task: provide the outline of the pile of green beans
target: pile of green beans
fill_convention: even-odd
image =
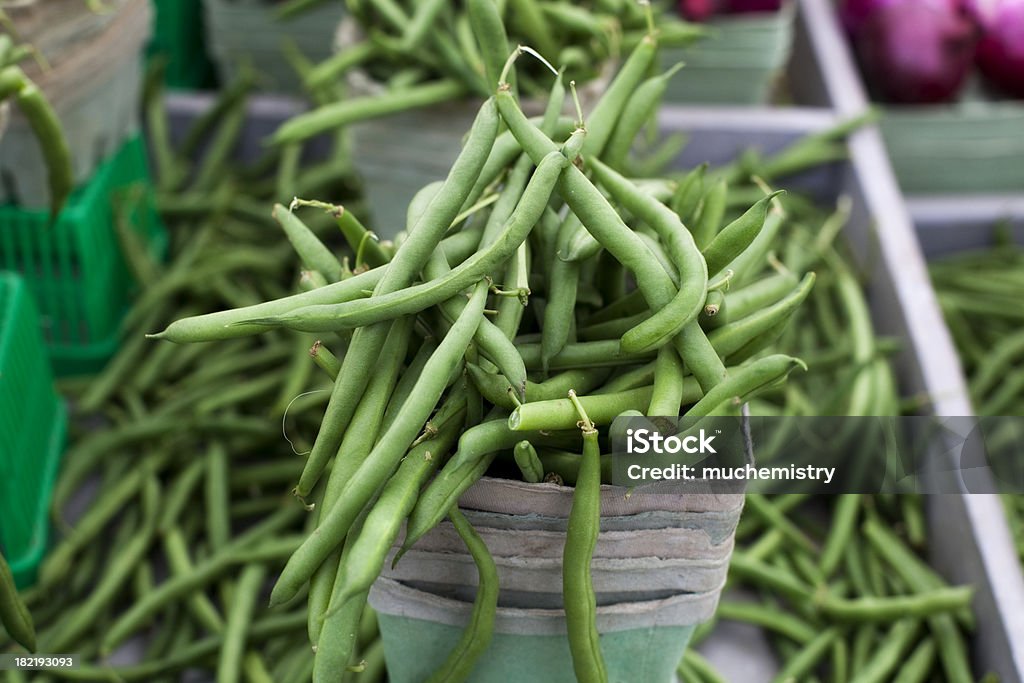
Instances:
[[[319,107],[282,125],[273,138],[278,143],[295,142],[315,134],[366,119],[474,96],[482,98],[492,96],[501,65],[511,48],[519,44],[530,45],[552,63],[565,69],[566,79],[582,85],[605,75],[620,56],[632,50],[648,32],[650,19],[644,5],[634,0],[591,0],[576,4],[561,0],[469,0],[461,4],[436,0],[348,0],[350,14],[366,35],[321,63],[301,70],[300,77],[306,90],[318,100],[326,90],[336,86],[348,70],[359,66],[385,87],[379,94],[345,98],[329,97]],[[668,3],[656,3],[654,18],[662,45],[680,46],[690,44],[704,34],[701,28],[681,21]],[[538,63],[522,65],[517,71],[513,84],[526,97],[543,99],[549,90],[547,71]],[[478,40],[480,25],[488,26],[492,35],[507,26],[507,35],[502,42],[486,43]]]
[[[745,514],[738,527],[728,589],[715,618],[760,626],[780,665],[776,681],[973,681],[967,638],[973,626],[969,589],[953,589],[926,563],[928,534],[920,496],[849,494],[827,498],[798,494],[768,496],[748,494]],[[870,316],[870,308],[852,261],[837,240],[849,209],[843,201],[831,215],[789,195],[781,201],[788,218],[781,235],[786,248],[776,254],[770,279],[798,264],[815,268],[818,278],[814,289],[777,346],[807,360],[808,372],[794,375],[782,389],[764,394],[748,403],[752,415],[896,415],[909,406],[901,403],[888,356],[895,348],[891,341],[877,337]],[[715,683],[723,679],[697,654],[689,654],[678,670],[683,681]],[[713,631],[714,622],[701,627],[695,638],[696,646]]]
[[[37,584],[22,595],[36,624],[38,652],[79,654],[83,666],[73,670],[0,673],[0,680],[179,681],[187,671],[203,671],[220,681],[303,681],[313,677],[305,607],[300,603],[269,611],[267,581],[301,542],[309,518],[287,491],[303,467],[298,454],[308,449],[330,390],[306,352],[314,341],[299,334],[280,332],[213,345],[153,346],[144,333],[177,318],[283,296],[295,289],[298,263],[292,256],[286,234],[265,207],[291,196],[293,183],[358,206],[343,149],[320,163],[300,168],[279,157],[245,168],[232,161],[246,109],[245,91],[229,91],[188,131],[181,146],[170,145],[157,72],[148,83],[146,115],[159,175],[161,210],[172,240],[169,263],[157,263],[122,230],[125,253],[142,291],[127,317],[121,349],[99,376],[64,381],[60,388],[71,406],[73,430],[54,493],[53,510],[59,536],[40,568]],[[384,675],[383,652],[372,611],[367,610],[358,625],[352,663],[343,680],[381,681]],[[136,635],[145,639],[141,662],[110,664],[105,655]],[[0,570],[0,608],[8,634],[29,647],[33,643],[6,619],[11,602]],[[0,652],[20,651],[0,629]],[[335,222],[326,217],[319,226],[335,235]],[[187,162],[203,144],[207,153],[192,165]]]
[[[968,389],[976,414],[980,416],[1024,416],[1024,372],[1020,369],[1024,358],[1024,315],[1020,310],[1019,300],[1024,291],[1024,250],[1007,235],[1001,235],[994,246],[949,257],[931,264],[930,272],[945,319],[959,353],[968,381]],[[1024,562],[1024,495],[1006,494],[1003,498],[1020,558]],[[1019,455],[1014,452],[1010,456],[1016,459]]]
[[[802,363],[786,354],[761,352],[778,340],[812,288],[814,274],[780,282],[759,279],[779,234],[778,195],[750,183],[749,168],[792,169],[819,163],[848,127],[802,142],[770,160],[749,159],[711,175],[703,167],[677,179],[630,179],[631,142],[653,110],[650,101],[633,95],[664,78],[647,76],[657,59],[657,33],[641,39],[587,119],[568,129],[560,116],[565,89],[557,76],[543,118],[528,120],[510,85],[518,57],[483,52],[487,73],[499,75],[445,181],[425,187],[409,206],[408,228],[355,273],[346,270],[312,232],[302,228],[318,203],[301,201],[275,209],[314,286],[303,294],[176,321],[153,337],[179,343],[238,339],[290,329],[317,334],[316,361],[335,382],[320,428],[293,492],[312,508],[313,531],[286,563],[275,584],[270,603],[284,606],[308,591],[309,638],[316,647],[313,680],[334,680],[351,659],[352,638],[371,587],[407,519],[403,550],[455,510],[460,494],[486,473],[575,484],[563,579],[574,667],[583,680],[603,680],[588,566],[601,511],[597,492],[602,480],[599,435],[619,413],[734,415],[743,401],[777,385]],[[463,680],[486,647],[496,601],[493,566],[464,527],[461,532],[478,563],[480,586],[468,635],[450,656],[437,680]],[[470,15],[473,33],[483,47],[508,43],[499,16]],[[352,220],[352,212],[321,204],[337,221]],[[626,154],[607,154],[624,143]]]
[[[930,264],[930,272],[940,305],[968,378],[968,389],[977,414],[982,416],[1001,415],[1024,415],[1024,376],[1019,369],[1024,354],[1024,315],[1018,302],[1024,290],[1024,248],[1006,240],[990,248],[961,253]]]

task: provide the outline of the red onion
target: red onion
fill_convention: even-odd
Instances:
[[[759,13],[776,12],[781,9],[782,0],[726,0],[725,7],[726,12],[732,14]]]
[[[716,0],[679,0],[677,6],[679,14],[688,21],[701,22],[706,20],[716,12],[717,4]]]
[[[677,7],[679,14],[687,20],[698,22],[704,21],[714,15],[725,13],[730,14],[763,13],[780,11],[782,0],[678,0]]]
[[[858,33],[866,22],[875,12],[884,7],[891,4],[897,0],[843,0],[838,11],[841,22],[848,34],[852,36]]]
[[[981,71],[992,84],[1014,98],[1024,98],[1024,0],[998,0],[989,12],[982,13],[984,33],[977,50],[977,63]]]
[[[852,32],[853,43],[869,88],[883,101],[898,103],[933,103],[949,101],[955,97],[967,76],[974,56],[977,34],[976,27],[957,0],[883,0]]]

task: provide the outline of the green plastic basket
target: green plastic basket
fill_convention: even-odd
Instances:
[[[152,40],[147,49],[147,56],[163,55],[166,59],[165,82],[169,87],[184,89],[202,89],[213,85],[213,67],[207,55],[203,29],[203,12],[201,0],[152,0],[155,8]]]
[[[37,568],[45,552],[49,528],[48,505],[66,435],[66,418],[63,404],[54,389],[52,373],[40,339],[38,313],[24,281],[14,273],[0,271],[0,545],[19,587],[25,587],[34,581]]]
[[[167,234],[160,222],[151,190],[144,146],[141,137],[135,136],[126,142],[113,157],[104,162],[89,181],[75,191],[53,224],[46,210],[28,210],[11,206],[0,207],[0,268],[20,272],[35,299],[40,313],[42,333],[58,375],[84,374],[99,371],[119,345],[118,326],[130,304],[136,287],[120,250],[114,224],[116,203],[156,258],[162,259],[167,250]],[[126,192],[141,185],[144,192]]]
[[[947,194],[1017,192],[1024,190],[1024,104],[1013,102],[966,101],[951,105],[928,106],[886,107],[879,125],[900,186],[905,192],[922,194],[937,193]]]

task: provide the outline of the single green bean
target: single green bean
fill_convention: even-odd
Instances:
[[[813,640],[804,647],[797,656],[791,658],[773,679],[773,683],[792,683],[804,679],[824,656],[841,633],[837,628],[830,628],[823,631]]]
[[[853,683],[879,683],[890,680],[902,661],[907,651],[912,646],[920,628],[920,623],[909,619],[903,619],[895,623],[884,638],[884,645],[876,651],[874,655],[850,682]]]
[[[529,483],[540,483],[544,478],[544,469],[536,450],[528,440],[522,440],[515,445],[514,450],[514,458],[516,463],[519,468],[524,480]]]
[[[185,576],[195,571],[195,567],[189,555],[185,534],[180,527],[175,526],[164,532],[163,547],[172,577]],[[224,622],[220,613],[206,594],[202,592],[196,592],[187,598],[187,607],[197,622],[210,632],[218,633],[223,630]]]
[[[468,0],[467,5],[471,24],[483,58],[484,72],[488,89],[496,87],[499,82],[504,63],[510,51],[505,25],[495,3],[490,0]]]
[[[971,586],[940,588],[917,594],[886,597],[866,597],[851,599],[843,599],[828,595],[817,600],[817,610],[835,620],[849,623],[870,622],[882,622],[905,617],[927,617],[955,611],[969,605],[974,591]]]
[[[702,252],[707,263],[709,275],[714,275],[725,268],[746,249],[751,245],[764,226],[771,201],[784,191],[776,191],[761,199],[743,214],[721,230]]]
[[[30,613],[24,603],[19,596],[10,567],[0,552],[0,624],[14,640],[30,652],[36,652],[36,634],[34,624]]]
[[[246,320],[283,314],[304,306],[342,302],[363,297],[377,285],[385,273],[386,267],[379,267],[348,279],[319,288],[273,301],[258,304],[244,308],[217,312],[176,320],[160,333],[146,335],[151,338],[168,340],[177,343],[223,340],[265,332],[265,327],[255,325],[247,326],[239,324]]]
[[[603,156],[611,168],[623,170],[631,147],[642,128],[652,120],[663,98],[670,79],[683,65],[679,63],[663,73],[648,79],[638,86],[626,104],[610,138]]]
[[[438,670],[428,679],[428,683],[457,683],[467,680],[489,645],[493,633],[499,593],[498,569],[485,543],[456,505],[450,509],[448,515],[475,562],[478,574],[477,592],[469,622],[459,642]]]
[[[936,645],[934,640],[925,640],[908,656],[903,664],[899,669],[893,681],[895,683],[925,683],[932,670],[936,656]]]
[[[807,644],[817,636],[817,629],[808,623],[792,615],[774,608],[754,603],[722,601],[718,606],[716,614],[719,619],[749,623],[778,633],[800,644]]]
[[[798,359],[780,354],[776,354],[759,359],[737,369],[728,377],[709,391],[693,406],[685,414],[689,417],[700,417],[712,414],[712,412],[724,405],[730,405],[740,399],[751,396],[784,378],[798,367],[806,370],[806,365]]]
[[[266,575],[266,565],[259,563],[255,563],[246,566],[241,573],[233,593],[233,602],[228,613],[224,630],[224,640],[220,652],[217,670],[217,683],[234,683],[241,678],[241,667],[252,616]]]
[[[508,428],[516,432],[573,428],[577,420],[572,403],[565,399],[536,401],[523,404],[511,413],[508,420]],[[593,394],[578,398],[596,424],[603,425],[610,424],[624,410],[643,410],[648,409],[653,391],[652,385],[642,388],[611,394]],[[699,399],[700,389],[694,378],[686,378],[682,392],[682,403],[691,403]]]
[[[826,578],[831,576],[838,567],[842,559],[844,551],[850,543],[855,529],[861,506],[861,496],[857,494],[845,494],[838,497],[833,513],[833,522],[820,556],[819,567]]]
[[[0,77],[5,80],[11,75],[19,82],[16,91],[16,102],[29,123],[40,146],[48,172],[51,216],[55,217],[60,211],[74,186],[74,179],[68,142],[54,110],[37,85],[27,78],[19,67],[6,67]],[[0,89],[5,89],[4,84],[0,83]]]
[[[693,227],[694,239],[699,248],[705,249],[711,244],[718,234],[724,215],[727,203],[728,187],[726,179],[718,178],[705,194],[702,200],[703,204],[699,222]]]
[[[331,282],[340,282],[343,278],[343,270],[339,261],[311,230],[289,209],[280,204],[274,204],[272,215],[281,227],[306,269],[316,271],[323,275]]]
[[[651,401],[646,413],[650,416],[678,416],[679,407],[683,402],[685,390],[685,383],[682,362],[674,348],[670,346],[663,346],[659,350],[654,369],[654,380]]]
[[[319,134],[365,120],[449,101],[464,96],[467,88],[461,83],[449,80],[441,80],[409,88],[398,92],[387,92],[377,96],[342,100],[293,117],[281,125],[270,138],[275,146],[306,140]]]
[[[596,619],[596,599],[590,567],[598,538],[601,508],[601,473],[598,431],[574,392],[570,390],[569,399],[576,407],[583,438],[583,454],[574,490],[563,551],[562,574],[563,603],[566,619],[570,650],[577,680],[592,683],[607,681],[607,672],[601,651]]]

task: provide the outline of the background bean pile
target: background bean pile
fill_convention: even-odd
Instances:
[[[1005,239],[992,248],[963,254],[936,262],[931,267],[931,274],[943,312],[952,334],[968,378],[968,389],[977,414],[981,416],[1024,416],[1024,381],[1020,367],[1024,352],[1024,319],[1019,302],[1024,289],[1024,252],[1009,239]],[[1020,556],[1024,561],[1024,496],[1006,495],[1004,500]],[[978,277],[978,273],[986,273],[984,278]]]
[[[55,493],[54,512],[63,536],[42,565],[39,583],[24,594],[37,627],[39,651],[80,653],[85,667],[63,674],[79,680],[109,680],[114,669],[120,680],[180,680],[182,670],[207,670],[219,680],[308,681],[311,670],[304,605],[269,611],[263,584],[297,546],[307,515],[287,492],[302,466],[295,453],[307,450],[328,394],[307,354],[312,340],[285,332],[220,344],[185,347],[151,342],[143,336],[181,315],[218,310],[288,293],[296,287],[296,266],[284,234],[265,208],[277,196],[291,196],[295,186],[357,206],[358,202],[346,160],[335,156],[290,176],[288,165],[273,157],[252,167],[241,167],[230,159],[247,106],[244,87],[227,93],[186,135],[184,146],[173,150],[167,140],[162,98],[154,85],[146,109],[160,166],[161,208],[173,240],[168,264],[153,263],[140,245],[125,244],[143,293],[126,321],[123,348],[99,377],[64,383],[61,392],[70,397],[76,426]],[[135,655],[140,664],[98,667],[111,627],[127,628],[146,637]],[[367,612],[358,637],[359,660],[366,659],[366,681],[383,678],[383,657],[372,612]],[[29,676],[6,672],[6,680],[19,681]],[[334,234],[333,222],[326,220],[319,225]],[[200,148],[207,153],[192,164]]]
[[[775,680],[870,681],[973,681],[965,638],[973,628],[969,608],[952,610],[938,598],[949,591],[943,579],[927,566],[927,530],[920,497],[852,494],[826,498],[797,494],[770,496],[748,494],[744,516],[737,530],[737,548],[730,569],[730,581],[743,592],[724,598],[715,617],[764,627],[782,668]],[[809,371],[792,375],[784,387],[750,401],[752,415],[896,415],[915,408],[916,400],[901,401],[888,357],[899,345],[875,335],[866,298],[852,260],[839,239],[848,208],[844,199],[831,215],[798,198],[782,198],[787,217],[781,229],[783,248],[774,266],[795,282],[790,270],[798,264],[815,269],[817,277],[812,291],[777,345],[807,361]],[[821,599],[823,585],[831,595],[844,595],[866,607],[857,613],[826,608],[808,612],[808,606]],[[687,681],[708,680],[706,663],[691,651],[679,672]],[[904,606],[894,614],[881,607],[887,599]],[[698,630],[697,643],[712,632],[713,624]]]
[[[502,62],[508,55],[502,52],[504,45],[479,41],[473,22],[490,22],[489,31],[505,30],[509,45],[530,45],[580,85],[610,76],[619,59],[630,52],[650,30],[645,6],[632,0],[598,0],[576,3],[529,0],[509,0],[495,3],[496,12],[480,13],[478,4],[429,0],[423,3],[398,0],[363,0],[347,3],[356,26],[339,36],[341,43],[335,55],[320,64],[304,64],[300,55],[293,53],[293,59],[301,74],[303,87],[323,105],[288,122],[274,135],[277,143],[297,142],[317,133],[361,120],[474,95],[485,98],[492,94],[494,83],[484,65]],[[655,3],[654,16],[662,46],[688,45],[704,34],[703,29],[680,20],[669,3]],[[516,83],[524,97],[544,99],[551,88],[545,68],[538,63],[524,63],[517,70]],[[379,92],[338,100],[329,95],[346,86],[345,74],[358,66],[381,87]]]

